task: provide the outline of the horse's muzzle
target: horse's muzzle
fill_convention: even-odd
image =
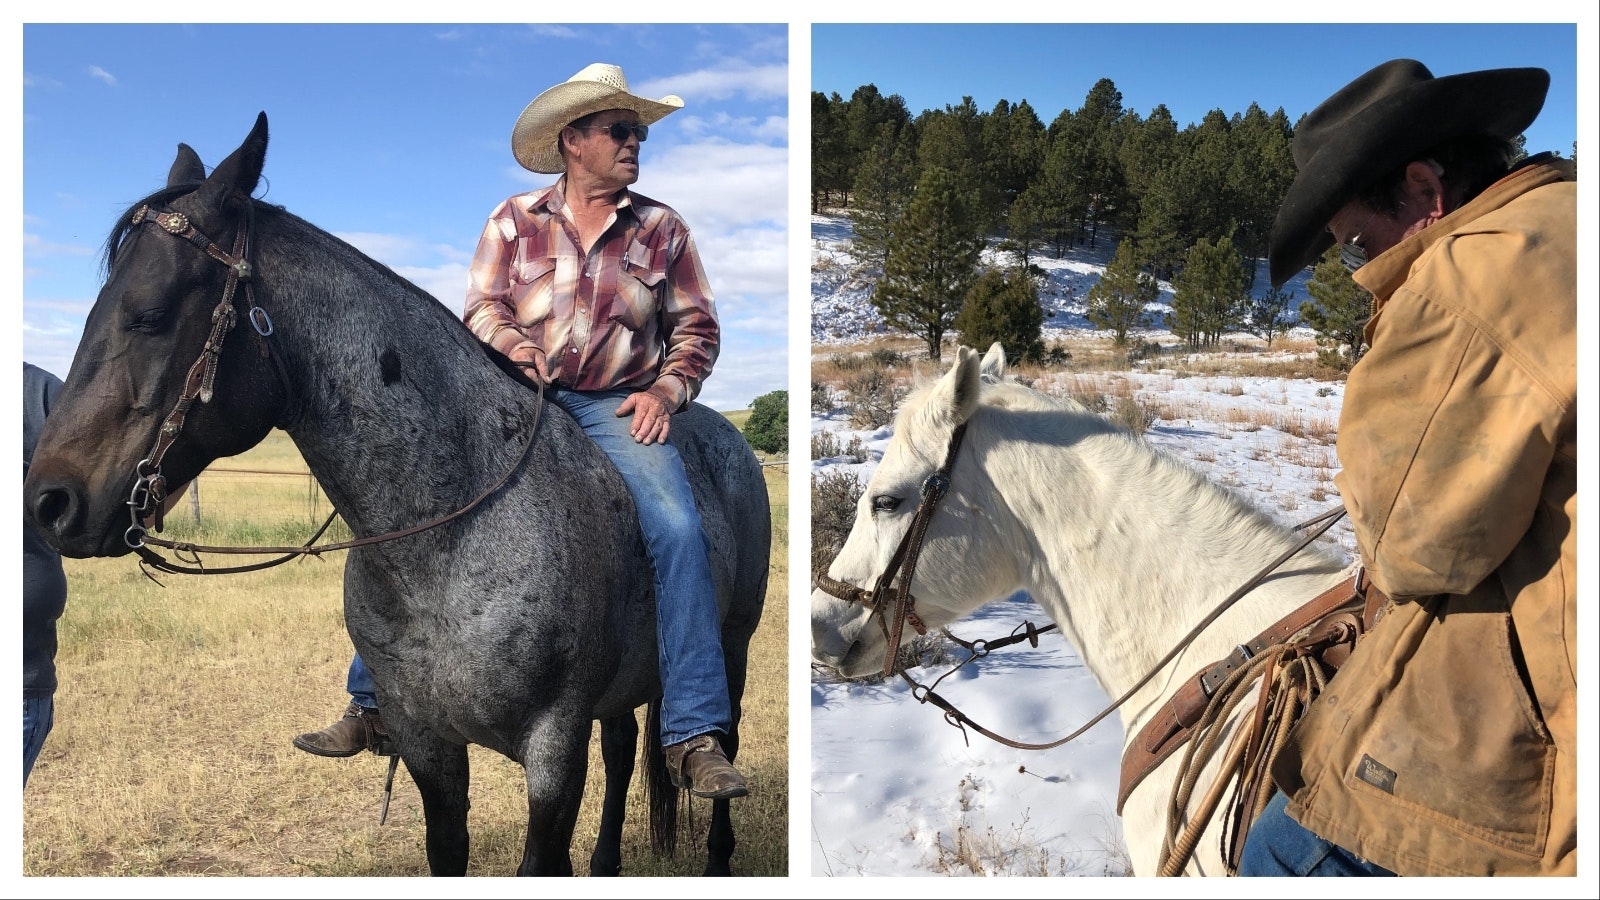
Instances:
[[[132,551],[123,538],[128,520],[126,506],[120,503],[113,504],[105,514],[94,516],[87,489],[78,479],[55,475],[36,465],[23,484],[24,519],[53,547],[65,557],[76,558],[121,556]]]

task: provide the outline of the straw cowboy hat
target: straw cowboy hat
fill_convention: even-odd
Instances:
[[[683,107],[683,100],[675,95],[667,95],[656,102],[630,93],[621,67],[596,62],[587,66],[566,81],[542,92],[523,110],[513,129],[512,147],[515,158],[523,167],[535,172],[551,174],[564,172],[565,165],[558,150],[559,134],[566,125],[589,114],[610,109],[625,109],[638,113],[640,124],[650,124]]]
[[[1381,64],[1351,82],[1313,110],[1296,130],[1291,148],[1298,172],[1278,213],[1269,240],[1270,275],[1275,287],[1314,261],[1334,242],[1326,227],[1341,208],[1379,178],[1415,159],[1446,140],[1472,135],[1512,140],[1533,122],[1542,107],[1551,76],[1541,68],[1512,68],[1478,71],[1436,78],[1421,62],[1401,58]]]

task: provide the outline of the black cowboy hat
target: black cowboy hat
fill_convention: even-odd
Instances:
[[[1350,83],[1314,109],[1297,129],[1291,146],[1298,172],[1278,213],[1269,240],[1270,275],[1275,288],[1315,261],[1334,240],[1326,229],[1334,214],[1375,180],[1417,158],[1444,141],[1470,135],[1485,135],[1511,141],[1533,122],[1542,107],[1551,76],[1542,68],[1512,68],[1478,71],[1436,78],[1422,63],[1407,58],[1382,63]]]

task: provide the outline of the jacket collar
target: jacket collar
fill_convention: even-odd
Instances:
[[[1359,286],[1373,295],[1374,314],[1365,327],[1365,338],[1370,345],[1378,316],[1394,292],[1410,277],[1414,264],[1435,244],[1475,219],[1504,206],[1523,194],[1550,183],[1575,180],[1575,168],[1570,160],[1556,158],[1524,165],[1493,184],[1471,201],[1376,257],[1351,276]]]

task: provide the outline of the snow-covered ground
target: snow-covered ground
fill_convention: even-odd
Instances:
[[[903,682],[841,683],[819,674],[811,685],[812,875],[1126,875],[1116,803],[1121,725],[1113,715],[1078,740],[1051,751],[1019,751],[950,727],[936,708],[917,703]],[[1148,368],[1097,375],[1040,375],[1033,387],[1060,394],[1091,389],[1129,393],[1157,414],[1146,439],[1291,525],[1304,521],[1340,502],[1331,479],[1338,466],[1334,445],[1343,383],[1254,377],[1187,375],[1180,356],[1164,354]],[[1110,702],[1064,638],[1050,632],[1036,649],[1016,644],[964,668],[938,690],[983,725],[1022,741],[1050,741],[1076,729]],[[820,215],[813,218],[813,359],[826,359],[841,344],[883,333],[883,325],[867,301],[871,285],[847,278],[849,221]],[[1094,253],[1074,252],[1065,259],[1035,258],[1049,278],[1042,295],[1047,342],[1091,331],[1083,316],[1083,296],[1098,277],[1115,246],[1104,246]],[[812,433],[831,431],[842,447],[857,437],[869,452],[865,463],[837,457],[812,461],[813,475],[848,469],[865,482],[892,435],[891,428],[852,430],[847,413],[813,416]],[[1024,595],[986,607],[950,629],[959,637],[996,639],[1026,621],[1047,625],[1041,610]],[[1355,546],[1346,520],[1328,534],[1350,556]],[[950,666],[924,666],[911,674],[926,684]],[[1170,332],[1139,331],[1144,340],[1172,346]],[[1302,276],[1287,287],[1306,297]],[[1164,285],[1160,305],[1171,303],[1170,285]]]

